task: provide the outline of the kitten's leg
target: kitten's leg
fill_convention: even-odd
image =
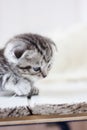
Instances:
[[[34,95],[38,95],[39,93],[39,89],[36,87],[35,87],[33,82],[31,82],[31,94]]]
[[[31,88],[32,92],[32,95],[38,95],[39,93],[39,89],[35,87],[33,87]]]
[[[35,95],[39,95],[39,90],[36,86],[35,88],[34,85],[31,81],[31,90],[27,97],[28,97],[30,100],[31,96]]]
[[[22,78],[16,77],[13,75],[14,76],[10,76],[7,81],[7,78],[4,83],[4,87],[3,85],[4,91],[6,91],[11,92],[11,91],[17,95],[18,96],[27,96],[30,92],[31,94],[31,85],[29,81],[27,80]],[[5,78],[4,77],[4,79],[5,79]]]
[[[33,95],[38,95],[39,94],[39,90],[35,87],[34,88],[33,84],[26,79],[17,77],[18,76],[12,75],[5,75],[3,79],[5,79],[3,81],[3,85],[4,91],[7,90],[5,91],[11,92],[17,95],[18,96],[26,96],[31,97]]]
[[[30,92],[27,97],[30,99],[33,95],[39,95],[39,89],[35,87],[32,87]]]
[[[39,89],[35,87],[32,87],[30,92],[27,97],[28,97],[30,100],[31,96],[35,95],[39,95]]]

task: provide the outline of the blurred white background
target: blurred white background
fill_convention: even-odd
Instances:
[[[19,33],[31,32],[38,33],[45,35],[52,33],[56,31],[59,33],[62,31],[66,30],[68,28],[72,25],[76,23],[80,23],[87,22],[87,0],[0,0],[0,43],[3,44],[12,36]]]
[[[87,67],[87,60],[83,57],[87,57],[87,53],[85,53],[87,49],[87,27],[85,30],[85,26],[81,31],[81,28],[78,32],[79,27],[78,25],[78,29],[75,29],[76,25],[81,24],[86,24],[87,20],[87,0],[0,0],[0,45],[3,46],[12,36],[20,33],[24,33],[28,32],[37,33],[47,36],[50,36],[54,41],[58,41],[55,43],[58,44],[58,50],[59,48],[58,56],[56,62],[55,68],[51,74],[51,78],[56,78],[56,76],[58,80],[58,73],[60,78],[65,79],[70,77],[70,79],[74,78],[75,79],[87,79],[87,71],[86,73]],[[66,30],[71,27],[72,27],[73,33],[66,38],[60,45],[58,39],[65,31],[64,35],[66,34]],[[63,75],[59,74],[59,71],[63,72]],[[53,75],[54,71],[57,74]],[[66,73],[66,69],[67,71],[69,73]]]
[[[0,0],[0,44],[2,47],[5,43],[5,42],[9,40],[9,38],[16,34],[29,32],[43,34],[41,35],[50,36],[58,45],[58,55],[55,57],[56,61],[52,70],[48,78],[51,81],[56,81],[60,80],[65,81],[65,80],[70,81],[74,81],[79,80],[77,81],[87,80],[87,26],[82,26],[86,24],[87,20],[87,0]],[[52,87],[51,88],[49,84],[48,90],[49,89],[47,92],[47,86],[43,87],[42,86],[43,91],[41,92],[45,93],[48,92],[47,95],[48,95],[50,89],[51,96],[52,95],[56,96],[56,92],[58,96],[58,92],[61,94],[61,91],[58,90],[61,88],[64,90],[65,87],[66,92],[65,94],[69,93],[70,94],[69,87],[73,88],[71,89],[70,90],[74,93],[77,100],[74,101],[80,100],[78,99],[82,96],[77,97],[78,89],[80,93],[81,93],[83,89],[84,89],[82,97],[83,99],[87,99],[87,81],[85,84],[77,84],[75,85],[76,82],[71,86],[71,84],[59,84],[59,89],[57,89],[58,85],[57,86],[58,82],[56,83],[55,84],[55,91],[54,88],[54,82],[48,82],[48,79],[46,83],[48,85],[47,83],[50,83]],[[65,39],[59,40],[61,35],[66,35],[69,28],[71,28],[71,32],[67,35]],[[73,96],[71,96],[70,100],[72,100],[76,99],[71,97]],[[63,90],[62,96],[63,97],[65,96]],[[54,94],[53,95],[53,90],[54,90]],[[82,88],[85,86],[86,88]],[[69,98],[65,98],[63,99],[67,99]],[[79,25],[78,27],[76,26]],[[82,27],[81,29],[79,28]]]

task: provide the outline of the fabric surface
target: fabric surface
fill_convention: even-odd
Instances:
[[[58,84],[58,83],[56,80],[55,83],[52,83],[52,81],[45,83],[47,82],[43,82],[45,81],[41,82],[43,81],[39,82],[35,85],[40,89],[40,93],[38,96],[34,96],[30,99],[28,99],[25,97],[0,97],[0,118],[11,117],[22,117],[31,115],[35,114],[42,115],[59,114],[57,115],[72,114],[87,113],[87,83],[85,82],[78,82],[62,83],[62,82]]]

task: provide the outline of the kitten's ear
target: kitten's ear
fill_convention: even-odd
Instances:
[[[26,47],[27,48],[25,43],[21,41],[15,40],[16,41],[12,40],[10,41],[6,44],[6,45],[4,49],[4,55],[6,59],[9,63],[18,63],[18,59],[19,59],[23,56],[25,51],[26,51]]]
[[[25,51],[26,50],[15,50],[14,52],[14,56],[15,55],[17,59],[21,58]]]
[[[24,49],[22,50],[16,50],[15,49],[14,54],[17,59],[24,58],[30,59],[36,56],[37,53],[35,52],[37,51]]]

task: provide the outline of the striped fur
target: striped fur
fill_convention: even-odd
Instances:
[[[2,50],[0,50],[0,73],[1,77],[0,78],[1,82],[1,87],[3,91],[9,91],[16,94],[17,95],[32,95],[31,92],[34,94],[38,94],[38,90],[34,89],[33,84],[35,81],[35,80],[46,77],[51,67],[53,54],[53,46],[55,46],[54,42],[52,41],[48,38],[35,34],[28,33],[30,34],[21,34],[14,37],[8,41],[4,49]]]

